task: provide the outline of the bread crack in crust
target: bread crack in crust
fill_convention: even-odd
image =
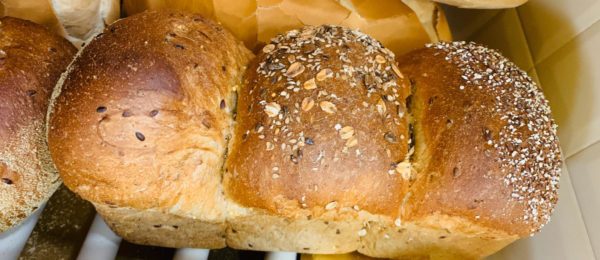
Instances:
[[[221,248],[227,246],[239,249],[336,254],[357,251],[368,256],[394,258],[402,257],[479,258],[492,254],[513,241],[538,230],[547,221],[556,201],[560,156],[554,125],[545,99],[530,79],[502,56],[477,44],[439,43],[398,58],[368,35],[332,24],[292,30],[273,39],[253,56],[243,45],[215,23],[192,14],[165,11],[143,13],[115,22],[81,52],[55,91],[50,120],[49,143],[52,155],[67,186],[92,202],[113,230],[134,243],[176,247]]]

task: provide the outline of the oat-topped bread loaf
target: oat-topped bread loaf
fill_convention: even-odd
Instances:
[[[0,20],[0,232],[6,231],[23,220],[49,198],[60,184],[59,177],[51,162],[45,138],[45,119],[49,98],[53,88],[75,53],[75,48],[67,41],[49,32],[46,28],[28,21],[3,16]]]
[[[240,249],[336,254],[356,251],[373,257],[449,257],[476,258],[491,254],[511,242],[538,230],[547,220],[555,203],[560,157],[554,128],[544,97],[526,75],[495,52],[473,44],[439,44],[400,58],[401,66],[397,66],[394,55],[369,36],[346,28],[326,25],[290,31],[273,39],[253,57],[239,42],[213,22],[191,14],[162,11],[142,13],[116,22],[85,48],[57,88],[49,118],[49,143],[53,158],[67,186],[93,203],[111,228],[126,239],[136,243],[176,247],[220,248],[227,246]]]

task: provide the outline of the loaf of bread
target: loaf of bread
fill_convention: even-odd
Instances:
[[[60,179],[51,162],[45,138],[45,120],[49,97],[53,88],[75,53],[75,48],[67,41],[38,25],[31,22],[4,16],[0,21],[0,233],[7,230],[19,223],[46,201],[60,184]]]
[[[133,243],[174,247],[220,248],[227,246],[239,249],[335,254],[357,251],[372,257],[484,257],[521,237],[530,235],[547,222],[557,199],[560,154],[554,126],[545,98],[529,77],[498,53],[473,43],[439,43],[398,58],[370,36],[348,28],[326,25],[293,30],[274,38],[253,56],[238,40],[214,23],[196,15],[167,11],[142,13],[114,23],[86,47],[71,66],[56,89],[49,113],[49,148],[66,186],[92,202],[113,230]]]

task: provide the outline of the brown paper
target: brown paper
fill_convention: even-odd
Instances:
[[[233,4],[229,1],[212,1],[215,9],[214,12],[217,20],[223,24],[227,28],[235,35],[246,43],[246,45],[250,47],[255,46],[257,39],[257,20],[255,15],[256,5],[256,1],[237,1],[237,3]]]
[[[243,40],[249,48],[256,49],[263,45],[273,37],[280,33],[307,25],[315,25],[328,24],[341,25],[359,29],[377,39],[397,54],[402,54],[413,49],[421,47],[428,42],[440,40],[450,40],[449,30],[444,16],[434,3],[427,0],[422,0],[415,5],[416,0],[409,0],[410,6],[399,0],[250,0],[176,0],[172,1],[162,0],[124,0],[125,14],[130,15],[148,9],[162,9],[166,8],[186,10],[204,15],[218,20],[237,37]]]
[[[32,21],[45,26],[54,31],[61,33],[62,29],[52,10],[49,0],[2,0],[0,3],[0,16],[9,16]]]

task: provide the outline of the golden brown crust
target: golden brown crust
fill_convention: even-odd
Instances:
[[[408,153],[408,118],[405,107],[405,99],[409,92],[408,81],[402,79],[396,68],[393,54],[367,35],[338,26],[320,26],[291,31],[271,41],[260,53],[249,68],[240,94],[236,129],[227,165],[224,183],[226,195],[244,206],[262,208],[281,214],[290,209],[285,205],[293,200],[294,208],[315,208],[331,210],[344,207],[358,207],[372,212],[397,216],[407,179],[395,169],[405,160]]]
[[[27,21],[4,16],[0,21],[0,159],[0,233],[23,220],[52,194],[60,183],[58,176],[50,161],[44,136],[45,132],[44,120],[50,94],[60,75],[67,66],[75,52],[75,48],[66,40],[50,32],[42,26]]]
[[[526,74],[495,51],[473,43],[456,42],[435,44],[400,58],[401,68],[414,84],[412,111],[415,124],[416,153],[414,163],[419,172],[417,180],[411,189],[407,219],[418,219],[435,212],[455,216],[460,216],[477,223],[513,234],[526,235],[536,231],[547,222],[556,203],[561,160],[555,125],[551,117],[547,102],[539,89]]]
[[[50,117],[49,144],[52,155],[66,185],[87,199],[110,205],[123,205],[140,209],[156,208],[161,211],[207,219],[222,219],[224,208],[220,185],[221,179],[220,171],[232,122],[235,100],[234,86],[239,84],[244,67],[251,55],[237,40],[216,24],[197,15],[165,11],[143,13],[114,23],[86,47],[71,66],[61,85],[57,88]]]
[[[358,32],[334,26],[309,27],[280,36],[264,48],[248,68],[243,85],[240,78],[251,55],[229,35],[210,22],[184,13],[148,12],[119,21],[86,47],[57,88],[50,120],[49,142],[52,154],[67,186],[93,202],[112,228],[126,239],[139,243],[177,247],[190,246],[212,248],[227,246],[240,249],[293,251],[317,253],[342,253],[356,250],[367,255],[379,257],[407,257],[419,255],[443,254],[483,257],[539,227],[554,206],[559,157],[553,126],[543,97],[527,77],[499,55],[474,45],[436,45],[399,59],[415,85],[411,99],[409,82],[395,65],[393,55],[369,37]],[[527,168],[519,168],[503,149],[509,139],[534,137],[534,132],[544,137],[527,143],[531,152],[545,146],[542,166],[526,164]],[[508,112],[527,119],[519,108],[539,117],[543,121],[507,129]],[[454,57],[465,47],[477,57],[453,64]],[[503,68],[488,73],[488,63],[507,67],[512,74],[506,74]],[[532,153],[520,150],[518,155],[531,159]],[[411,144],[416,140],[415,158],[411,158]],[[548,184],[550,193],[535,193]],[[415,123],[414,137],[410,135],[410,122]],[[513,90],[510,94],[498,95],[504,88]],[[478,81],[482,75],[491,76],[490,81]],[[507,175],[511,168],[521,175]],[[522,186],[535,192],[520,192]]]

